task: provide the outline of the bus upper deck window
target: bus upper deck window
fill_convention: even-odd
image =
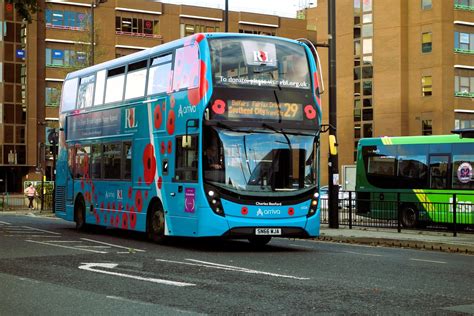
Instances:
[[[108,70],[107,77],[106,92],[105,99],[105,103],[121,101],[123,97],[123,91],[125,79],[125,66],[123,66]]]
[[[193,45],[191,46],[186,46],[182,48],[176,50],[174,65],[173,82],[173,90],[176,91],[187,88],[195,88],[199,86],[200,68],[200,62],[198,58],[198,45]]]

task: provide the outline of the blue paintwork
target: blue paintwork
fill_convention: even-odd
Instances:
[[[249,211],[247,217],[241,214],[242,205],[222,200],[225,216],[219,216],[212,211],[206,198],[202,183],[202,176],[199,176],[200,182],[192,183],[173,182],[175,147],[176,136],[185,134],[185,124],[188,119],[202,119],[205,108],[210,99],[212,92],[209,50],[206,37],[225,37],[229,34],[206,34],[204,39],[199,42],[200,57],[207,66],[205,77],[209,83],[208,88],[197,106],[189,105],[187,90],[137,99],[120,108],[120,120],[118,129],[109,128],[100,136],[87,140],[87,143],[104,143],[104,136],[107,141],[132,140],[132,153],[134,162],[131,181],[111,181],[87,179],[72,181],[67,165],[67,152],[65,138],[65,131],[60,131],[60,148],[57,165],[57,186],[65,186],[74,191],[66,193],[66,209],[56,209],[56,216],[70,221],[74,220],[74,203],[80,195],[86,199],[86,223],[124,228],[139,231],[146,231],[147,210],[152,200],[160,200],[165,211],[166,234],[176,236],[221,236],[229,229],[243,226],[300,227],[305,229],[310,236],[317,236],[319,232],[319,208],[315,215],[307,218],[310,200],[296,205],[280,207],[281,215],[273,214],[256,215],[259,209],[264,213],[276,208],[272,206],[247,206]],[[107,69],[157,55],[161,52],[173,49],[195,40],[197,35],[162,45],[69,74],[66,79],[82,77],[102,69]],[[146,172],[144,159],[145,149],[150,148],[156,162],[156,172],[149,177]],[[185,212],[185,188],[195,188],[195,212]],[[153,119],[155,107],[165,105],[161,126],[156,130]],[[168,176],[162,173],[161,167],[164,160],[168,160],[169,166]],[[131,111],[135,111],[135,121],[132,125],[126,120]],[[174,131],[170,133],[170,127],[167,120],[175,115]],[[310,57],[310,72],[315,73],[317,68],[314,60]],[[61,112],[60,123],[61,127],[66,129],[65,114]],[[320,105],[315,97],[319,121],[321,117]],[[289,207],[294,208],[294,215],[290,216],[287,211]],[[200,161],[197,174],[202,175],[202,165]],[[80,141],[70,141],[68,145],[79,145]],[[107,111],[107,106],[102,106],[96,110]],[[308,56],[312,56],[309,49],[305,46]],[[232,36],[246,36],[241,34],[232,34]],[[201,135],[198,144],[203,144]],[[162,153],[162,143],[166,152]],[[203,150],[199,147],[199,157]],[[171,144],[171,153],[167,150]],[[179,186],[184,189],[179,193]],[[137,203],[141,196],[142,203]],[[79,116],[81,112],[73,114]]]

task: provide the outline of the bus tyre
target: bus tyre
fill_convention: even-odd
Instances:
[[[410,205],[403,207],[401,213],[401,224],[406,228],[412,228],[416,227],[417,223],[417,211],[415,207]]]
[[[80,195],[76,200],[74,207],[74,218],[76,225],[76,230],[80,231],[84,231],[87,228],[85,210],[86,208],[84,199]]]
[[[157,243],[163,243],[165,240],[165,219],[164,212],[162,208],[159,203],[154,203],[151,209],[148,220],[147,231],[147,235],[148,239],[153,241]]]
[[[272,237],[270,236],[254,236],[256,237],[251,237],[248,239],[251,245],[258,247],[262,247],[269,243],[270,242]]]

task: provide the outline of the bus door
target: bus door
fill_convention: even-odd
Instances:
[[[180,223],[175,222],[172,228],[175,235],[192,235],[196,233],[197,225],[196,217],[197,217],[198,194],[199,190],[198,175],[198,136],[190,134],[186,138],[186,135],[177,136],[175,139],[176,148],[175,153],[174,175],[168,195],[169,207],[168,211],[170,215],[179,219]]]
[[[76,148],[74,147],[69,147],[68,150],[68,164],[67,168],[68,168],[67,172],[61,173],[67,175],[64,180],[66,183],[65,182],[66,192],[66,199],[69,203],[73,200],[74,196],[74,181],[73,183],[74,175],[75,170],[74,172],[76,161]]]
[[[430,155],[429,159],[430,177],[430,189],[448,189],[449,184],[450,166],[450,154],[435,154],[434,155]]]

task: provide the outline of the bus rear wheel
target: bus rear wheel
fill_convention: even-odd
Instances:
[[[84,199],[82,197],[78,197],[75,203],[74,208],[74,218],[76,225],[76,230],[81,231],[85,230],[87,227],[85,214],[85,210],[86,208]]]
[[[415,207],[413,206],[406,206],[402,208],[401,219],[401,224],[406,228],[412,228],[416,227],[417,223],[417,211]]]
[[[154,203],[151,210],[148,220],[147,235],[148,239],[158,243],[164,242],[165,238],[165,218],[163,209],[158,203]]]
[[[256,237],[252,237],[248,238],[248,242],[249,241],[251,245],[258,247],[262,247],[269,243],[271,241],[272,237],[270,236],[254,236]]]

